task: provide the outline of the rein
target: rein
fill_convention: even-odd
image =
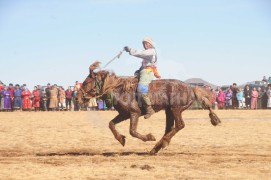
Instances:
[[[82,88],[78,89],[83,93],[83,98],[87,99],[98,98],[99,98],[105,95],[109,96],[109,98],[104,99],[106,100],[110,100],[112,104],[113,102],[113,94],[111,89],[106,90],[106,91],[101,94],[100,94],[103,87],[104,81],[102,80],[98,80],[96,76],[95,77],[95,86],[94,88],[87,91],[86,91]],[[95,95],[96,93],[95,97],[88,97],[86,96],[89,92],[90,91],[92,90],[95,89]],[[99,94],[101,95],[98,95]]]

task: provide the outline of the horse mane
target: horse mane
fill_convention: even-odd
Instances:
[[[136,89],[138,83],[138,79],[135,77],[117,77],[115,73],[111,73],[108,71],[103,71],[103,75],[105,72],[105,77],[103,83],[102,93],[104,93],[114,89],[119,89],[123,92],[128,92]]]

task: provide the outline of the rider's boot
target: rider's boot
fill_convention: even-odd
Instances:
[[[147,94],[142,94],[142,97],[141,95],[143,102],[144,100],[144,105],[146,109],[146,115],[143,117],[146,119],[150,118],[155,112],[152,107],[151,104],[150,98],[149,98]]]
[[[144,118],[147,119],[151,117],[151,114],[152,116],[155,112],[152,107],[153,106],[147,106],[146,109],[146,116],[145,114]]]

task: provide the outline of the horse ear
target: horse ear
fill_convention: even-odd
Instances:
[[[94,72],[93,71],[98,68],[100,68],[100,66],[101,62],[97,61],[94,62],[94,63],[90,65],[89,70],[91,78],[92,77],[94,77]]]

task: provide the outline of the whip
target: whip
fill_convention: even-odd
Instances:
[[[122,54],[124,50],[121,50],[120,53],[119,53],[105,65],[103,68],[106,68],[109,64],[113,62],[114,60],[119,59]]]

